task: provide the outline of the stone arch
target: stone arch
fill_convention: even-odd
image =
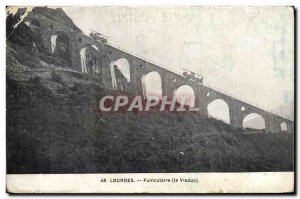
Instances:
[[[145,75],[143,75],[141,80],[142,82],[143,96],[145,100],[148,96],[158,96],[161,100],[162,98],[162,84],[161,77],[159,73],[155,71],[151,71],[153,72],[150,72]],[[156,83],[153,83],[154,82]]]
[[[112,84],[113,89],[117,89],[124,90],[126,86],[130,81],[130,66],[128,60],[124,58],[120,58],[116,60],[112,62],[111,61],[110,68],[111,72]]]
[[[248,128],[261,130],[262,129],[266,129],[265,120],[262,116],[256,113],[252,113],[248,114],[245,118],[244,116],[243,123],[243,129]]]
[[[70,58],[71,50],[71,45],[69,35],[68,37],[67,33],[63,32],[60,31],[53,35],[51,35],[51,49],[52,53],[57,55],[59,57],[67,62],[67,64],[70,64],[71,62],[71,56]]]
[[[208,104],[207,109],[208,113],[208,117],[214,118],[222,121],[228,124],[230,124],[230,116],[229,107],[227,103],[227,102],[222,99],[216,99],[214,100]]]
[[[181,98],[185,98],[184,104],[193,107],[195,107],[195,94],[194,90],[191,86],[187,85],[183,85],[179,87],[174,91],[174,96],[176,97],[176,101],[179,103],[183,103],[181,101]],[[182,100],[183,102],[183,99]]]
[[[96,45],[87,45],[83,47],[80,50],[79,55],[80,53],[81,65],[82,73],[92,75],[94,76],[99,74],[100,73],[98,56],[99,50]]]
[[[287,123],[286,122],[282,122],[281,121],[280,126],[281,131],[287,131],[288,129]]]

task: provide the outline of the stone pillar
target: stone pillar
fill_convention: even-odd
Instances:
[[[200,116],[204,118],[208,118],[207,106],[207,102],[205,92],[202,88],[199,87],[195,92],[195,98],[196,96],[195,102],[195,106],[199,108],[200,110],[199,115],[200,113]]]
[[[175,93],[173,93],[176,88],[175,89],[174,85],[172,81],[172,78],[170,74],[163,72],[163,73],[159,75],[161,75],[162,85],[162,94],[163,96],[167,96],[168,99],[171,100],[174,94]]]
[[[229,107],[230,124],[232,127],[237,128],[243,128],[243,123],[242,125],[243,121],[244,115],[242,111],[239,106],[232,104],[235,102],[231,103],[227,102]]]
[[[279,124],[278,117],[272,114],[268,113],[266,113],[263,117],[265,120],[265,124],[266,130],[267,132],[276,133],[280,133],[281,131],[280,122]]]

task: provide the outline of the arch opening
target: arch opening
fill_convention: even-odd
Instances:
[[[174,95],[176,98],[176,100],[178,103],[186,105],[186,106],[195,107],[195,96],[194,91],[192,87],[188,85],[182,85],[174,91]]]
[[[51,38],[51,48],[52,54],[54,54],[56,47],[56,40],[58,35],[52,35]]]
[[[246,128],[253,129],[261,130],[266,128],[265,126],[265,122],[264,118],[260,115],[256,113],[251,113],[247,115],[243,120],[243,129],[248,129]]]
[[[120,58],[115,61],[111,62],[110,67],[111,72],[112,84],[113,89],[118,89],[123,90],[127,87],[126,86],[130,81],[130,66],[128,61],[124,58]]]
[[[214,100],[208,104],[207,109],[208,113],[208,117],[214,118],[218,120],[220,120],[228,124],[230,124],[230,117],[229,108],[228,104],[223,100],[221,99],[218,99]]]
[[[70,42],[69,38],[67,34],[63,32],[58,32],[60,33],[51,36],[51,47],[52,53],[57,55],[60,58],[66,61],[67,64],[69,65],[71,61],[70,54],[71,50],[70,49]]]
[[[98,48],[97,47],[93,45],[91,45],[81,48],[80,52],[81,64],[82,71],[84,74],[88,74],[92,76],[98,75],[100,72],[98,61],[98,57],[97,56],[98,52]]]
[[[287,123],[286,122],[282,122],[280,125],[281,131],[287,131],[288,130]]]
[[[146,99],[150,96],[156,96],[160,98],[158,99],[162,99],[162,88],[161,77],[159,73],[155,71],[152,71],[143,76],[141,82],[142,80],[142,85],[143,95],[144,99]],[[153,83],[154,82],[156,83]]]

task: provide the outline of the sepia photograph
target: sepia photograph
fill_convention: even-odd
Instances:
[[[8,193],[242,193],[294,193],[295,173],[295,50],[295,8],[291,6],[75,6],[6,6],[6,189]]]

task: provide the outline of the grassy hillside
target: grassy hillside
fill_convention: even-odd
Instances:
[[[97,104],[101,97],[112,92],[103,88],[97,81],[77,72],[56,64],[52,57],[45,54],[31,54],[26,50],[8,42],[7,49],[7,145],[7,167],[8,173],[50,173],[141,172],[212,172],[277,171],[293,171],[294,157],[294,137],[290,134],[269,134],[258,131],[250,134],[245,132],[241,129],[233,129],[225,123],[212,119],[201,118],[197,113],[180,113],[157,112],[137,113],[131,112],[126,114],[121,112],[108,114],[103,114],[97,111]]]

